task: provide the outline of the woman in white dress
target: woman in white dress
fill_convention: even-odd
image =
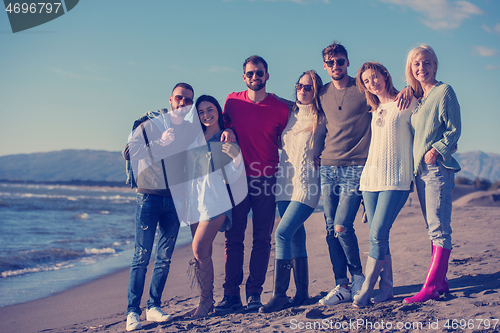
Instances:
[[[236,189],[235,186],[227,186],[244,176],[244,168],[240,152],[236,143],[220,142],[223,131],[222,109],[214,96],[202,95],[197,100],[195,106],[201,125],[206,143],[188,151],[188,164],[190,189],[187,207],[186,219],[190,225],[193,238],[192,245],[194,257],[189,264],[194,267],[195,277],[201,291],[199,306],[185,315],[197,318],[207,316],[213,309],[213,286],[214,272],[212,258],[212,243],[218,231],[226,231],[232,226],[231,208],[235,205],[230,189]],[[246,191],[246,179],[243,183]]]

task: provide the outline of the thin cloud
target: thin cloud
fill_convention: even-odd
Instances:
[[[488,32],[491,33],[495,33],[500,35],[500,23],[499,23],[495,25],[491,27],[490,27],[486,25],[483,25],[483,29]]]
[[[500,70],[500,65],[487,65],[485,68],[488,70]]]
[[[222,66],[212,66],[207,70],[211,73],[222,72],[236,72],[238,71],[233,68]]]
[[[185,67],[181,66],[177,64],[170,64],[172,65],[168,65],[167,68],[177,71],[186,72],[189,70]]]
[[[467,1],[435,0],[379,0],[382,2],[410,8],[412,10],[423,14],[422,23],[435,30],[448,30],[457,29],[465,19],[469,19],[474,15],[478,15],[483,14],[483,11],[478,7]]]
[[[477,51],[480,56],[485,57],[489,57],[494,56],[498,54],[498,51],[495,49],[484,46],[475,46],[475,50]]]
[[[85,80],[100,81],[104,82],[105,81],[109,81],[108,79],[104,79],[104,78],[90,76],[84,75],[79,74],[67,71],[60,69],[55,68],[51,70],[58,74],[68,77]]]

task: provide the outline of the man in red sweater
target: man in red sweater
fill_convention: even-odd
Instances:
[[[249,276],[246,282],[246,297],[248,310],[258,310],[262,305],[260,298],[269,260],[271,247],[271,234],[273,229],[276,209],[274,190],[276,182],[276,174],[279,160],[278,149],[282,132],[288,121],[288,105],[274,95],[266,92],[266,82],[269,78],[268,67],[266,62],[262,57],[254,55],[246,59],[243,65],[243,79],[248,87],[246,91],[231,93],[226,100],[223,114],[226,127],[232,128],[236,133],[245,164],[248,186],[248,196],[233,209],[233,225],[231,229],[225,232],[225,269],[224,298],[214,309],[219,312],[236,311],[242,307],[239,287],[243,280],[244,245],[243,244],[249,211],[252,209],[253,219],[253,243],[249,267]]]

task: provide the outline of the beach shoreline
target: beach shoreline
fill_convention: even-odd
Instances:
[[[444,332],[465,322],[477,332],[493,332],[494,319],[500,319],[500,248],[494,231],[499,224],[500,208],[496,207],[457,206],[453,207],[453,250],[451,254],[448,275],[450,291],[438,300],[404,306],[402,299],[420,291],[430,260],[430,244],[416,197],[402,209],[391,233],[391,249],[393,260],[395,300],[360,309],[353,308],[350,302],[330,307],[317,304],[318,300],[334,287],[332,270],[325,241],[324,218],[322,213],[314,213],[306,223],[310,281],[309,288],[310,299],[305,306],[286,309],[275,313],[265,314],[243,312],[223,315],[214,315],[198,320],[182,319],[178,317],[196,306],[199,292],[191,289],[186,273],[192,252],[189,244],[176,248],[173,255],[170,273],[162,299],[162,310],[174,316],[174,320],[167,323],[153,323],[145,321],[145,314],[140,315],[144,332],[174,332],[178,331],[195,332],[276,332],[332,330],[349,331],[369,331],[385,325],[383,331],[421,331]],[[0,308],[1,332],[125,332],[128,275],[129,269],[125,268],[101,278],[42,299]],[[224,279],[224,235],[219,232],[214,243],[213,256],[215,273],[214,290],[215,302],[221,301],[223,294],[222,284]],[[363,266],[368,252],[368,226],[360,222],[359,212],[355,224]],[[272,294],[274,263],[274,240],[273,249],[261,301],[267,302]],[[248,262],[251,243],[250,224],[245,241],[245,281],[248,274]],[[287,295],[293,296],[295,289],[293,277]],[[144,308],[147,298],[147,289],[140,305]],[[500,323],[496,322],[496,330],[500,330]],[[148,270],[148,282],[151,271],[151,266]],[[491,327],[486,329],[486,319]],[[240,292],[244,297],[244,286]]]

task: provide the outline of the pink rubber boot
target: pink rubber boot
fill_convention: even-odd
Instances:
[[[442,288],[444,283],[448,267],[448,262],[451,250],[442,248],[436,246],[434,249],[430,267],[425,281],[421,290],[421,291],[414,296],[413,297],[405,298],[403,302],[410,304],[417,302],[424,302],[430,299],[438,299],[439,295],[438,288]]]
[[[449,283],[445,275],[444,279],[440,285],[439,284],[436,290],[440,295],[445,293],[449,292]],[[437,248],[438,247],[433,245],[432,248],[432,253],[434,253],[435,248]]]

